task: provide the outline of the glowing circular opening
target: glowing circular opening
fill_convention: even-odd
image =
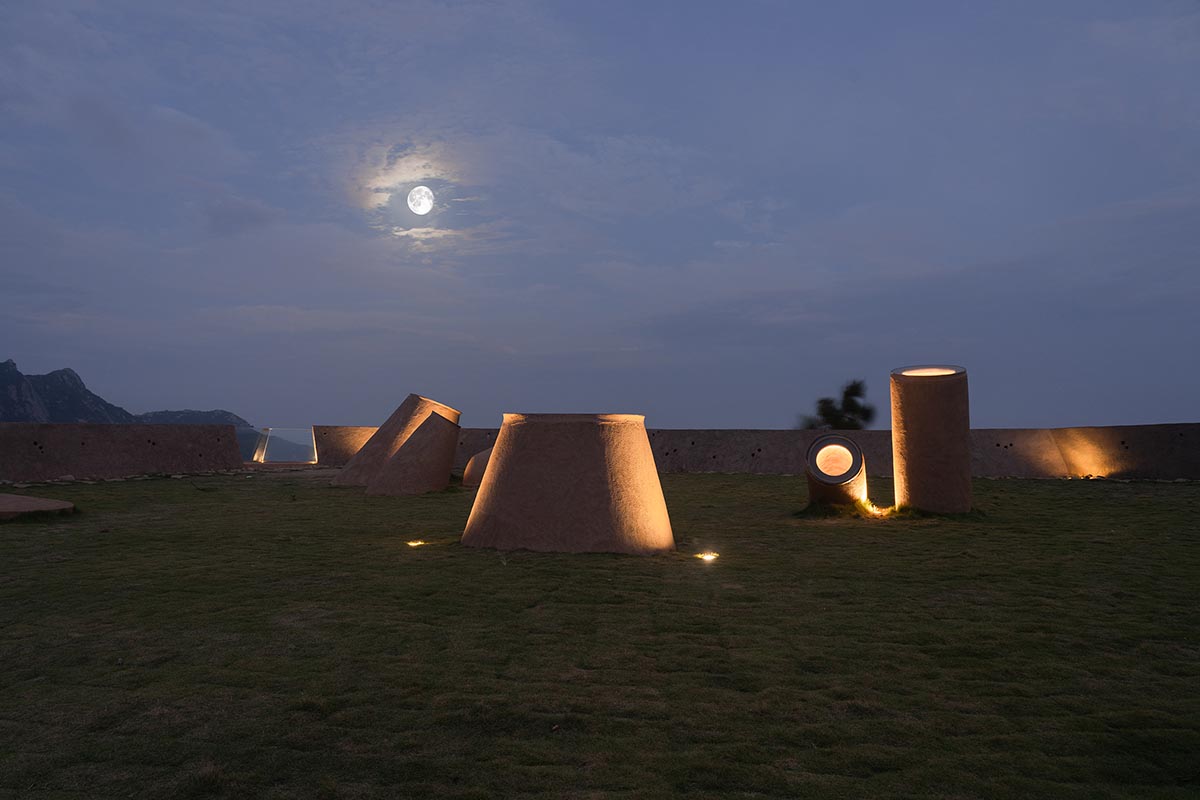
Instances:
[[[700,553],[696,554],[695,557],[707,562],[710,562],[715,560],[719,557],[718,553],[711,551],[707,551]]]
[[[841,476],[849,471],[853,463],[853,455],[846,447],[836,444],[831,444],[823,447],[819,450],[815,458],[815,466],[822,472],[830,476]]]
[[[949,367],[931,366],[929,367],[918,367],[906,369],[900,373],[904,376],[924,377],[931,376],[943,376],[956,374],[959,370]]]

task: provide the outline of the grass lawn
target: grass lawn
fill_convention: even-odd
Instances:
[[[1200,485],[1066,481],[977,481],[978,518],[810,519],[793,515],[806,503],[803,478],[672,474],[662,478],[680,550],[665,557],[512,553],[467,549],[457,543],[474,494],[460,489],[417,498],[383,498],[326,486],[327,473],[283,473],[25,489],[78,503],[80,515],[0,525],[0,797],[209,797],[624,798],[689,797],[1196,798],[1200,792]],[[885,504],[891,487],[876,479],[871,494]],[[722,554],[713,564],[691,557],[706,548]]]

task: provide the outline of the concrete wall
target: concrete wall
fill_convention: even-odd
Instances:
[[[1200,479],[1200,424],[1153,425],[1040,429],[972,429],[972,475],[981,477],[1060,478],[1090,475],[1117,478]],[[693,430],[651,429],[648,433],[660,472],[716,472],[770,474],[803,474],[805,450],[821,432],[798,430]],[[870,477],[892,477],[890,430],[842,431],[862,448]],[[498,429],[462,428],[454,467],[462,469],[472,455],[493,445]],[[374,432],[372,428],[327,428],[321,430]],[[326,463],[318,436],[318,452],[321,463]]]
[[[317,463],[324,466],[344,466],[378,429],[377,427],[361,426],[312,426],[316,450]]]
[[[1060,478],[1086,476],[1153,479],[1200,478],[1200,424],[1151,425],[1044,429],[976,429],[971,432],[973,476],[981,477]],[[647,431],[660,472],[718,472],[768,474],[803,474],[806,449],[821,432],[797,430],[688,430],[654,429]],[[887,430],[841,431],[862,448],[869,476],[892,477],[891,433]],[[495,429],[463,429],[455,466],[463,466],[472,454],[492,445]]]
[[[95,479],[157,473],[191,473],[241,468],[242,462],[234,427],[229,425],[96,424],[2,423],[0,427],[0,480],[19,481],[52,480],[68,474],[78,479]]]

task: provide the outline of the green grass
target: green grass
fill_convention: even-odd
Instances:
[[[379,498],[326,486],[320,474],[290,473],[31,488],[24,491],[76,501],[82,514],[0,526],[0,797],[400,797],[445,798],[868,797],[1017,798],[1196,797],[1200,792],[1200,529],[1195,520],[1200,484],[981,480],[975,487],[980,514],[965,518],[803,518],[803,478],[669,474],[663,480],[680,551],[665,557],[499,553],[457,545],[473,495],[460,489],[418,498]],[[713,564],[691,557],[706,548],[722,554]]]

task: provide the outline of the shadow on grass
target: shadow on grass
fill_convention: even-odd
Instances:
[[[977,508],[965,513],[938,513],[925,511],[907,506],[879,507],[867,501],[862,501],[851,504],[825,504],[811,503],[804,508],[794,512],[792,516],[799,519],[860,519],[884,521],[889,520],[943,520],[965,522],[980,522],[988,520],[986,512]]]

